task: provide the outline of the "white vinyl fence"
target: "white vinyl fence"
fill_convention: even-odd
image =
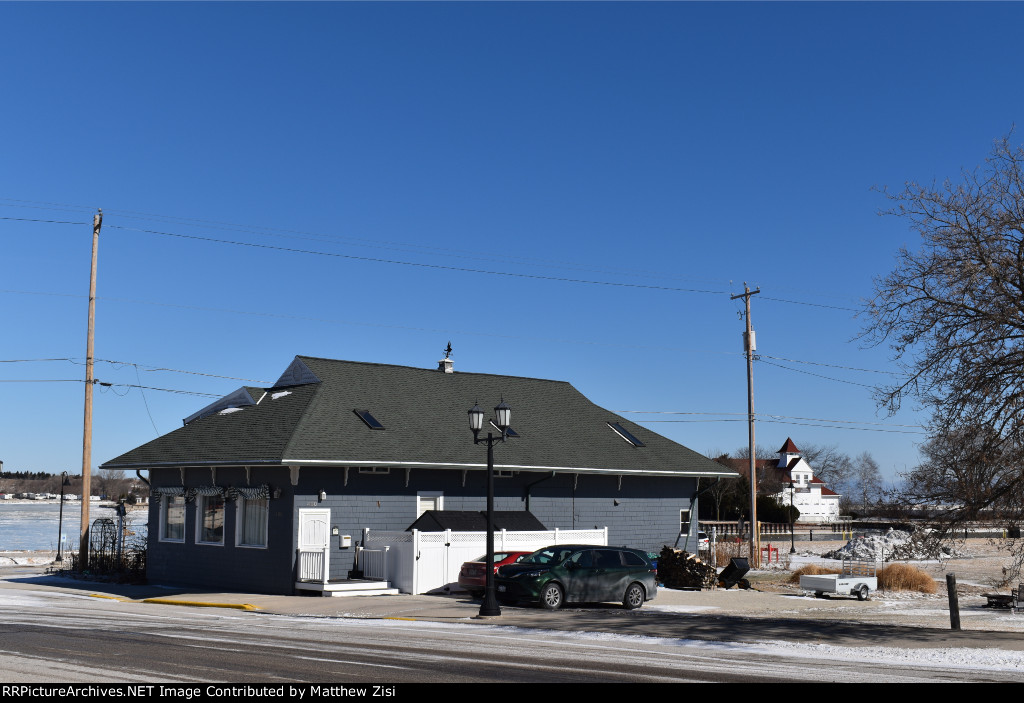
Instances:
[[[477,559],[486,552],[486,532],[458,532],[447,530],[442,532],[400,531],[373,531],[364,528],[361,545],[357,549],[358,564],[365,578],[375,578],[390,581],[393,587],[404,593],[421,594],[457,586],[459,571],[464,562]],[[594,530],[494,531],[494,551],[533,551],[556,544],[580,544],[607,545],[607,528]]]

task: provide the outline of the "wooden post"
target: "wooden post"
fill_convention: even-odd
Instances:
[[[956,578],[955,573],[947,573],[946,579],[950,617],[951,630],[959,631],[961,628],[958,602]]]
[[[91,445],[92,423],[92,404],[93,386],[95,382],[93,371],[94,361],[94,330],[97,260],[98,241],[102,222],[102,212],[100,209],[94,217],[90,281],[88,305],[87,342],[84,414],[82,475],[83,479],[82,491],[79,554],[77,570],[81,571],[88,567],[89,553],[89,514],[91,487]]]
[[[754,352],[756,348],[751,322],[751,316],[750,297],[760,291],[751,292],[748,285],[744,283],[745,290],[744,294],[733,296],[730,299],[745,298],[745,314],[746,330],[744,334],[744,346],[747,364],[748,406],[749,471],[750,475],[750,539],[751,567],[756,568],[760,566],[760,539],[759,541],[756,499],[757,495],[757,478],[756,474],[753,369]]]

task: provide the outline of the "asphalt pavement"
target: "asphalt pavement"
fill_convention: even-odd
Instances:
[[[92,581],[50,573],[42,566],[0,567],[0,589],[46,590],[158,606],[220,608],[292,617],[402,619],[461,624],[607,633],[611,634],[738,642],[781,640],[853,646],[924,648],[945,647],[992,648],[1024,651],[1024,614],[982,612],[978,604],[965,604],[962,630],[950,630],[948,614],[929,600],[919,615],[900,615],[887,600],[816,599],[805,595],[736,590],[684,591],[661,588],[656,598],[637,610],[628,611],[618,604],[593,604],[567,607],[554,613],[530,606],[503,606],[500,617],[479,617],[480,602],[463,593],[329,597],[314,595],[274,595],[240,592],[220,592],[158,584],[136,585]]]

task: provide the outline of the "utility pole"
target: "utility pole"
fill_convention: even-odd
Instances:
[[[98,242],[102,221],[101,208],[94,217],[90,281],[88,307],[87,343],[83,443],[81,520],[78,570],[83,570],[88,566],[89,554],[89,514],[91,487],[92,400],[94,380],[94,331],[97,261]]]
[[[744,347],[747,365],[748,407],[749,463],[750,487],[750,567],[757,568],[760,564],[759,537],[759,528],[757,520],[757,508],[756,504],[757,492],[756,462],[755,453],[755,425],[753,383],[753,362],[756,345],[754,333],[751,326],[751,310],[750,297],[760,292],[759,288],[752,292],[744,282],[745,293],[730,297],[731,299],[744,298],[745,302],[745,312],[746,330],[744,334]]]

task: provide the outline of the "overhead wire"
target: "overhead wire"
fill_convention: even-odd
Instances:
[[[773,413],[766,413],[762,412],[754,414],[760,419],[765,418],[776,420],[790,419],[851,424],[873,425],[887,427],[924,428],[922,424],[905,424],[889,423],[854,420],[846,420],[797,416],[789,416]],[[749,413],[723,412],[670,411],[620,410],[615,412],[631,414],[690,415],[735,416],[747,417]],[[673,420],[644,420],[648,422],[673,422]]]
[[[786,370],[804,374],[831,381],[868,388],[875,388],[871,385],[845,380],[822,375],[799,369],[795,369],[779,364],[763,360],[755,356],[755,361]]]
[[[435,333],[447,335],[463,335],[502,339],[536,341],[627,349],[652,349],[677,352],[700,353],[733,356],[742,355],[742,352],[734,352],[663,345],[651,345],[616,342],[602,342],[589,340],[505,334],[459,329],[428,328],[403,325],[357,321],[335,318],[327,318],[280,313],[179,304],[109,296],[98,296],[97,301],[118,302],[209,312],[225,313],[261,317],[376,328]],[[85,295],[49,293],[0,289],[0,293],[43,295],[84,298]]]
[[[722,290],[662,286],[616,281],[605,281],[481,269],[438,264],[352,255],[335,252],[312,250],[235,240],[129,227],[108,223],[108,228],[190,240],[292,253],[322,256],[359,261],[426,268],[430,269],[454,271],[549,281],[679,292],[710,294],[719,294],[729,292]],[[115,211],[121,216],[142,219],[156,219],[176,223],[183,223],[193,226],[195,222],[202,226],[215,226],[243,232],[272,234],[276,236],[293,236],[300,234],[307,238],[313,236],[338,242],[338,238],[273,228],[256,228],[228,223],[143,213],[132,211]],[[860,368],[762,355],[757,355],[754,360],[790,371],[802,373],[829,381],[871,388],[871,385],[817,374],[799,369],[795,369],[766,360],[773,359],[794,363],[815,365],[861,372],[894,374],[894,372]],[[818,303],[762,296],[762,300],[856,312],[860,309]],[[133,301],[148,304],[244,314],[256,314],[274,317],[285,317],[318,320],[314,318],[211,308]],[[78,209],[77,207],[63,204],[42,203],[48,207],[27,204],[35,201],[12,201],[12,199],[0,198],[2,200],[19,203],[18,207],[29,207],[39,209]],[[329,320],[332,322],[435,332],[439,331],[450,333],[450,330],[433,330],[400,326],[362,323],[334,320]],[[23,221],[83,225],[88,223],[66,221],[8,217],[0,217],[0,219]],[[164,368],[146,368],[151,371],[168,371],[223,378],[233,378],[222,376]],[[433,249],[449,255],[453,253],[449,250],[411,245],[420,249]],[[576,340],[553,340],[562,342],[575,343],[601,344]],[[646,345],[613,345],[646,348],[650,348]],[[140,366],[132,363],[138,376]],[[489,336],[516,337],[512,335],[485,335]],[[252,379],[234,379],[261,383]],[[45,295],[63,295],[52,293],[35,293]],[[112,364],[132,362],[107,361]],[[140,390],[144,388],[141,384],[141,378],[138,377]],[[4,291],[8,292],[31,293],[26,291]],[[480,334],[460,331],[459,334]],[[172,392],[167,389],[154,389]]]
[[[572,278],[471,268],[421,262],[416,262],[320,251],[208,237],[112,225],[107,226],[111,229],[117,229],[192,240],[284,252],[322,256],[358,261],[406,266],[440,270],[472,273],[537,280],[653,290],[708,294],[721,294],[727,291],[652,285],[645,284]]]
[[[559,282],[705,294],[724,294],[727,290],[649,285],[645,284],[539,275],[389,259],[319,251],[139,228],[128,227],[108,222],[111,215],[128,218],[221,229],[280,237],[340,242],[375,248],[427,253],[481,260],[502,261],[597,272],[652,277],[672,274],[644,272],[629,272],[581,267],[564,262],[554,262],[523,257],[506,257],[502,258],[473,256],[447,248],[387,241],[383,247],[380,241],[354,237],[344,237],[280,228],[246,225],[219,221],[108,208],[105,213],[108,219],[105,228],[125,230],[216,243],[379,263]],[[0,198],[0,206],[58,210],[91,211],[96,208],[49,202]],[[864,309],[767,296],[762,296],[760,300],[858,313]],[[89,223],[40,220],[29,220],[25,218],[0,218],[4,219],[84,225]]]
[[[610,274],[618,274],[650,278],[665,277],[687,280],[701,280],[669,273],[637,270],[584,267],[575,262],[555,261],[530,257],[525,257],[466,254],[464,250],[411,243],[312,232],[264,226],[245,225],[214,220],[155,214],[106,208],[107,229],[114,227],[109,221],[112,216],[186,226],[246,233],[290,239],[340,243],[345,245],[432,255],[440,255],[462,259],[505,262]],[[63,206],[40,209],[96,211],[82,206]],[[0,207],[38,207],[20,204],[33,201],[13,200],[19,205],[9,205],[1,201],[10,199],[0,198]]]
[[[114,383],[103,382],[95,379],[92,382],[102,388],[119,387],[136,388],[180,394],[191,395],[214,398],[220,398],[220,394],[155,387],[132,384]],[[0,383],[86,383],[86,379],[0,379]]]

